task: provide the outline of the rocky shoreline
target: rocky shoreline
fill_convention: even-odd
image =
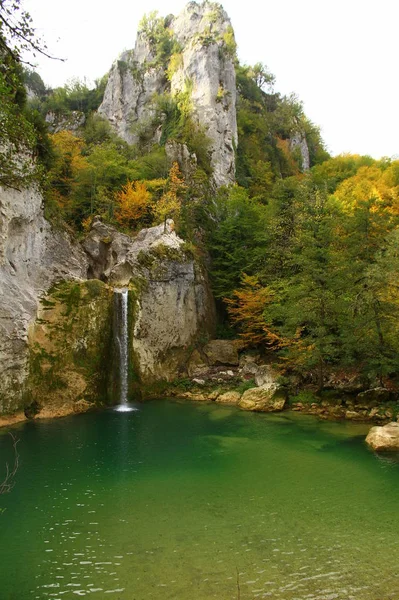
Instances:
[[[323,420],[350,421],[375,425],[371,431],[376,430],[377,441],[369,444],[375,449],[399,449],[399,423],[394,422],[399,416],[398,404],[396,394],[385,388],[377,387],[361,391],[353,385],[353,381],[345,386],[330,388],[318,393],[310,386],[295,394],[281,378],[272,365],[262,362],[259,356],[252,353],[239,353],[239,341],[213,340],[201,348],[197,348],[192,351],[185,366],[184,377],[168,382],[157,382],[152,385],[143,385],[141,389],[142,401],[163,397],[194,402],[207,402],[230,406],[235,406],[239,409],[254,412],[271,412],[292,411],[313,415]],[[101,407],[90,399],[82,399],[74,401],[70,398],[70,402],[47,402],[42,406],[38,403],[14,414],[0,416],[0,427],[9,426],[31,419],[50,419],[88,411]]]

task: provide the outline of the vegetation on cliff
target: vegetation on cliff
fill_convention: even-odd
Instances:
[[[25,82],[35,94],[27,110],[20,59],[8,56],[0,72],[1,113],[15,158],[24,146],[46,165],[45,189],[47,215],[69,224],[78,233],[89,227],[94,214],[130,233],[173,216],[179,233],[195,246],[197,254],[209,265],[213,289],[219,304],[219,317],[225,335],[240,334],[247,344],[271,353],[282,372],[323,386],[331,372],[360,374],[365,381],[394,386],[399,370],[399,299],[397,290],[399,218],[399,161],[351,155],[330,158],[317,128],[306,116],[296,96],[285,97],[273,91],[274,78],[265,65],[241,66],[236,58],[238,144],[236,150],[236,185],[214,189],[205,127],[194,124],[190,102],[190,81],[186,82],[186,92],[172,97],[168,91],[154,99],[156,106],[153,122],[143,124],[137,145],[129,145],[115,134],[109,123],[97,114],[107,78],[97,82],[94,90],[77,81],[55,90],[47,90],[37,74],[25,72]],[[140,26],[151,43],[155,62],[147,68],[162,67],[170,79],[180,64],[180,48],[167,27],[167,21],[151,13]],[[26,178],[15,163],[6,163],[6,154],[1,150],[1,184],[15,185]],[[84,123],[66,131],[61,122],[75,111],[81,111]],[[57,116],[59,127],[47,136],[40,118],[50,113]],[[235,58],[234,34],[228,31],[222,45]],[[169,143],[186,150],[186,160],[171,158]],[[204,45],[215,43],[218,34],[210,29],[200,40]],[[221,86],[216,101],[224,102],[225,92]],[[159,131],[158,142],[153,139],[154,125]]]

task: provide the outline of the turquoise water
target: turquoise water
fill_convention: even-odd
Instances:
[[[1,600],[97,598],[127,600],[245,600],[256,598],[295,600],[397,600],[399,596],[398,569],[399,547],[398,525],[399,467],[396,456],[377,457],[363,444],[367,426],[324,422],[306,416],[286,413],[278,415],[253,414],[227,407],[159,401],[141,405],[139,411],[121,414],[111,410],[46,422],[30,422],[13,430],[19,437],[20,466],[15,487],[10,494],[1,496],[0,593]],[[0,463],[10,457],[10,438],[3,430],[0,435]]]

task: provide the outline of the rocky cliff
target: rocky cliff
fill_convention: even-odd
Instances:
[[[112,290],[115,285],[124,285],[130,288],[131,354],[135,380],[148,384],[160,379],[173,379],[184,368],[188,349],[201,337],[206,336],[213,323],[213,302],[204,272],[173,230],[173,222],[141,231],[134,239],[97,220],[83,244],[73,243],[65,232],[54,230],[43,216],[42,197],[37,189],[23,191],[0,189],[0,413],[7,413],[30,406],[42,416],[60,415],[84,408],[86,402],[107,394],[110,389],[110,372],[112,368]]]
[[[43,198],[37,189],[32,188],[21,191],[0,188],[0,370],[0,412],[8,412],[24,404],[25,385],[29,371],[29,354],[27,339],[29,326],[36,317],[40,298],[56,280],[85,279],[87,270],[87,259],[81,248],[72,242],[64,232],[52,230],[48,222],[44,219],[42,207]]]
[[[134,49],[126,52],[112,65],[104,97],[98,112],[108,119],[120,136],[130,143],[136,143],[144,128],[153,126],[156,113],[156,97],[166,94],[190,106],[193,118],[205,130],[210,142],[210,158],[215,184],[222,185],[233,182],[235,175],[235,147],[237,143],[236,102],[236,84],[234,64],[235,50],[234,35],[229,18],[220,5],[208,2],[200,3],[190,2],[177,17],[168,17],[163,24],[164,30],[159,33],[159,25],[148,24],[139,31]],[[155,123],[152,140],[160,141],[162,123]],[[169,51],[160,52],[160,41],[169,47]]]
[[[193,257],[192,252],[174,231],[173,221],[169,220],[166,224],[143,230],[133,239],[96,219],[83,245],[89,259],[89,272],[113,286],[125,286],[131,290],[130,299],[131,328],[130,335],[132,360],[135,366],[135,373],[141,382],[147,384],[162,380],[170,381],[186,371],[188,352],[197,342],[205,340],[213,331],[215,319],[213,301],[205,271]]]

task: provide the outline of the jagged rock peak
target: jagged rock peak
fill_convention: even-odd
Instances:
[[[136,144],[145,139],[163,144],[168,140],[165,130],[165,117],[157,106],[157,98],[164,96],[177,103],[184,110],[189,110],[193,120],[205,133],[209,140],[209,155],[215,185],[224,185],[234,181],[235,173],[234,147],[237,143],[236,102],[236,85],[234,64],[235,52],[234,33],[228,16],[220,5],[206,1],[201,3],[190,2],[177,17],[169,16],[164,20],[152,15],[143,19],[138,33],[134,50],[124,52],[112,66],[104,96],[99,112],[108,119],[119,135],[129,143]]]

